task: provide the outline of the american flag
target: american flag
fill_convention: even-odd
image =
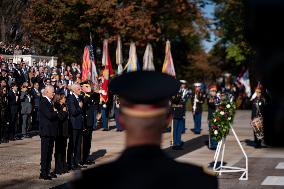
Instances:
[[[94,49],[93,51],[92,37],[90,32],[90,44],[89,51],[90,55],[91,67],[91,76],[90,80],[91,80],[94,86],[98,86],[98,79],[97,81],[98,76],[95,62]]]

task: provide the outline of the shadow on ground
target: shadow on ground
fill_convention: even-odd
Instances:
[[[104,156],[107,152],[107,150],[105,149],[101,149],[97,151],[92,153],[89,157],[89,160],[94,161]]]
[[[184,142],[183,150],[180,150],[176,151],[171,149],[173,148],[169,147],[163,150],[171,157],[175,159],[189,153],[194,151],[206,145],[206,141],[208,141],[208,135],[202,135],[190,140]]]

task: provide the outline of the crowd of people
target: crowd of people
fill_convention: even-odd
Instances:
[[[15,140],[20,140],[24,138],[39,134],[41,138],[41,171],[40,178],[49,180],[56,177],[56,174],[62,174],[74,169],[80,169],[86,164],[92,163],[89,157],[91,147],[92,133],[100,125],[103,131],[109,131],[109,121],[110,117],[114,118],[117,131],[123,131],[119,121],[120,107],[119,96],[110,94],[107,102],[102,101],[100,88],[95,88],[90,81],[82,82],[81,79],[82,72],[79,64],[74,63],[68,66],[63,63],[58,67],[41,66],[37,65],[29,66],[24,62],[15,64],[12,59],[7,62],[1,62],[0,69],[1,73],[0,78],[0,104],[1,112],[0,135],[0,143],[5,143]],[[185,113],[187,109],[187,101],[191,98],[191,107],[194,123],[194,127],[190,130],[195,134],[200,134],[203,108],[203,104],[207,102],[208,108],[208,126],[210,129],[212,116],[217,106],[220,93],[224,93],[228,94],[237,101],[238,97],[244,94],[243,86],[238,82],[234,84],[228,82],[228,78],[224,78],[225,83],[210,85],[207,87],[201,83],[195,83],[192,90],[185,80],[180,80],[180,89],[177,95],[171,97],[171,112],[173,116],[173,125],[172,130],[173,134],[172,145],[172,150],[182,150],[183,142],[180,137],[186,130],[186,126]],[[262,107],[265,103],[261,94],[261,88],[257,87],[256,94],[253,99],[253,112],[252,119],[261,115]],[[55,168],[53,172],[50,172],[54,143],[55,145]],[[216,149],[217,142],[209,138],[209,149]],[[255,131],[255,139],[256,147],[261,146],[261,139]]]
[[[48,85],[53,85],[57,94],[64,92],[65,96],[69,95],[73,83],[81,83],[81,71],[80,66],[74,63],[70,66],[65,66],[64,63],[60,67],[38,66],[29,66],[24,62],[17,64],[13,63],[12,58],[6,62],[1,62],[0,71],[1,71],[0,80],[1,110],[1,129],[0,142],[7,142],[10,140],[22,139],[24,137],[30,137],[34,131],[39,131],[38,122],[38,111],[41,95],[42,97],[42,90]]]
[[[4,42],[0,41],[0,54],[11,55],[25,55],[34,54],[33,50],[30,46],[26,45],[10,44],[8,44]]]
[[[91,82],[81,82],[81,70],[80,65],[74,63],[67,67],[63,62],[59,67],[39,66],[29,66],[24,62],[15,64],[12,59],[7,62],[1,62],[0,71],[0,109],[1,107],[0,143],[6,143],[10,141],[19,140],[39,134],[41,138],[41,171],[40,178],[49,180],[57,174],[62,174],[74,169],[80,169],[85,164],[92,163],[89,157],[93,130],[97,129],[98,125],[102,126],[104,131],[108,131],[109,127],[108,120],[111,103],[115,106],[113,115],[118,120],[118,113],[119,101],[117,96],[112,96],[108,102],[102,102],[100,95],[100,90],[94,88]],[[55,170],[51,173],[50,168],[54,144],[55,144]],[[117,121],[117,131],[122,131]],[[81,150],[81,143],[84,145]]]

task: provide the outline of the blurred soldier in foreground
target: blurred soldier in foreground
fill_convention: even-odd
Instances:
[[[98,188],[101,186],[104,188],[126,189],[131,188],[139,189],[160,188],[166,189],[171,188],[203,188],[217,188],[218,184],[216,178],[207,174],[199,167],[189,164],[179,163],[170,158],[161,150],[162,132],[169,123],[171,119],[169,103],[170,97],[178,93],[179,87],[179,82],[171,76],[156,72],[144,71],[138,71],[124,74],[114,79],[110,84],[110,90],[115,94],[120,95],[120,115],[119,120],[122,126],[126,131],[126,148],[121,155],[116,161],[87,170],[82,172],[81,178],[73,182],[73,188]]]

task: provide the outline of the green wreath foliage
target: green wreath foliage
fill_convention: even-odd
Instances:
[[[230,126],[233,122],[236,110],[236,105],[234,101],[230,101],[228,97],[226,96],[222,98],[221,101],[213,115],[213,118],[211,122],[211,128],[209,129],[209,133],[211,137],[212,138],[216,141],[218,142],[224,138],[229,134]]]

